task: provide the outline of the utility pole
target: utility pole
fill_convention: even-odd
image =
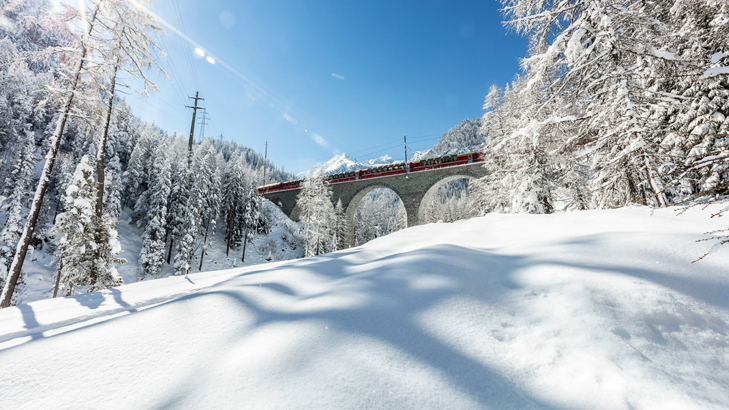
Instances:
[[[198,139],[198,142],[201,142],[204,137],[204,133],[205,127],[209,118],[206,113],[207,113],[206,109],[203,108],[201,123],[201,126]]]
[[[264,165],[263,163],[264,169],[263,184],[265,187],[266,183],[266,168],[267,150],[267,142],[266,140],[265,146],[264,161]]]
[[[192,165],[191,164],[192,158],[192,150],[194,134],[194,129],[197,109],[203,109],[203,107],[198,107],[198,100],[205,100],[202,98],[198,97],[199,93],[200,92],[196,92],[196,97],[187,97],[194,100],[194,106],[186,106],[186,108],[193,108],[193,113],[188,148],[188,166]]]
[[[405,163],[406,173],[409,173],[409,170],[407,165],[408,161],[407,148],[406,135],[404,135],[404,145],[405,159]]]

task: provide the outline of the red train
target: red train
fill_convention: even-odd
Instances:
[[[418,172],[447,167],[455,166],[484,161],[484,154],[480,152],[458,155],[453,155],[403,164],[396,164],[330,175],[325,176],[324,184],[332,184],[393,175]],[[295,189],[299,189],[303,183],[303,179],[289,182],[269,184],[258,188],[260,194]]]

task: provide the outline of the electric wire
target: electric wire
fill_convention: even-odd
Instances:
[[[186,104],[186,98],[185,98],[188,94],[186,90],[179,74],[174,63],[174,61],[171,57],[168,59],[164,59],[165,63],[171,68],[170,73],[172,77],[172,81],[174,89],[178,96],[181,100],[183,108]],[[166,44],[165,44],[163,39],[160,39],[162,43],[163,47],[167,48]]]
[[[194,81],[198,90],[200,89],[197,73],[194,65],[194,61],[191,52],[189,43],[183,43],[184,47],[183,47],[186,52],[187,57],[189,66],[190,66]],[[180,10],[179,5],[177,0],[173,0],[172,4],[175,9],[179,23],[183,33],[187,36],[187,34],[183,19],[182,19]]]

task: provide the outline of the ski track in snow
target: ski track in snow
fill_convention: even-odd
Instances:
[[[707,211],[691,210],[677,217],[675,209],[632,208],[543,215],[495,215],[451,224],[434,224],[402,230],[359,247],[319,257],[146,281],[85,295],[40,301],[0,311],[0,407],[15,409],[59,408],[158,409],[168,408],[457,409],[727,409],[729,402],[729,252],[724,248],[698,263],[690,264],[711,245],[695,241],[718,226]]]

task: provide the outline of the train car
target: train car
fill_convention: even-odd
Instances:
[[[395,164],[360,170],[330,175],[325,177],[325,184],[332,184],[349,182],[353,181],[402,174],[409,172],[417,172],[478,162],[482,162],[485,160],[483,152],[468,153],[470,154],[452,155],[431,159],[414,162]],[[301,188],[303,180],[298,180],[282,183],[278,183],[266,185],[258,188],[260,194]]]
[[[395,164],[391,165],[372,168],[360,171],[360,179],[366,179],[387,176],[393,175],[402,174],[407,172],[406,167],[408,165],[404,164]]]
[[[292,181],[281,183],[269,184],[264,186],[258,187],[258,193],[262,194],[280,191],[294,189],[299,189],[304,180],[295,180],[297,181]]]
[[[353,171],[331,175],[327,177],[326,182],[330,184],[337,183],[354,181],[354,180],[358,179],[359,171]]]

